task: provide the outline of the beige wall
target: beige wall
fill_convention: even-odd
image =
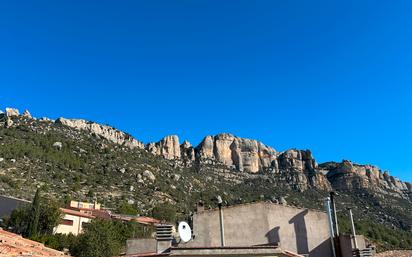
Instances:
[[[309,210],[263,202],[241,205],[225,208],[223,209],[225,230],[225,238],[226,246],[247,246],[272,243],[280,243],[281,249],[303,254],[309,254],[309,256],[324,257],[332,256],[327,216],[324,212]],[[218,210],[207,210],[194,215],[193,226],[195,238],[189,245],[192,246],[220,246],[220,231],[219,214]]]
[[[70,207],[75,208],[93,209],[99,210],[101,209],[101,205],[97,203],[82,202],[76,201],[71,201],[70,203]]]
[[[54,231],[55,235],[57,233],[68,234],[72,233],[73,235],[77,235],[81,233],[82,231],[82,223],[88,223],[92,220],[91,219],[84,217],[82,217],[66,214],[65,213],[63,219],[68,220],[72,220],[74,224],[70,225],[60,224],[56,227],[55,226]]]

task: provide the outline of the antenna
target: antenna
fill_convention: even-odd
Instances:
[[[184,222],[180,222],[178,226],[178,231],[181,241],[183,241],[185,243],[189,242],[192,238],[192,232],[190,227],[188,223]]]

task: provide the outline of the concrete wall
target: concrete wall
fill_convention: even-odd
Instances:
[[[300,254],[307,254],[311,257],[328,257],[332,256],[327,215],[323,212],[280,205],[267,202],[258,202],[258,203],[239,205],[227,208],[223,208],[224,218],[226,246],[247,246],[272,243],[280,243],[280,247],[284,250],[288,250]],[[220,235],[219,210],[205,210],[194,215],[193,224],[195,239],[189,243],[189,246],[196,246],[200,247],[213,246],[220,246]]]
[[[131,239],[127,240],[127,247],[126,254],[146,253],[151,252],[156,252],[156,239]]]
[[[355,248],[353,239],[351,235],[340,235],[339,238],[341,250],[342,257],[351,257],[353,256],[352,252]],[[358,249],[362,250],[365,249],[366,249],[366,243],[365,239],[363,235],[356,235]]]

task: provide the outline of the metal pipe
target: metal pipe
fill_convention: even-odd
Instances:
[[[219,203],[219,210],[220,224],[221,240],[221,246],[224,247],[225,245],[224,228],[224,220],[223,215],[222,204]]]
[[[336,195],[335,192],[330,192],[330,198],[332,207],[334,222],[334,228],[335,236],[338,237],[339,237],[339,232],[338,221],[336,207],[334,196]]]
[[[328,218],[329,229],[330,233],[331,245],[332,247],[333,257],[336,257],[336,253],[334,239],[334,229],[331,210],[331,204],[330,199],[328,196],[325,200],[325,207]]]
[[[356,237],[356,233],[354,223],[352,210],[349,207],[349,213],[351,225],[353,240],[354,244],[354,248],[357,249],[358,249],[358,246]]]

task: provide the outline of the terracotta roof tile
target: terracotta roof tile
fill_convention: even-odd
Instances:
[[[64,256],[64,253],[47,247],[40,243],[24,238],[19,235],[9,232],[0,229],[0,257],[6,256],[13,257],[21,256],[42,257],[51,257]]]
[[[61,211],[65,214],[76,216],[88,218],[92,219],[95,218],[93,215],[82,212],[75,210],[64,208],[60,208]]]

